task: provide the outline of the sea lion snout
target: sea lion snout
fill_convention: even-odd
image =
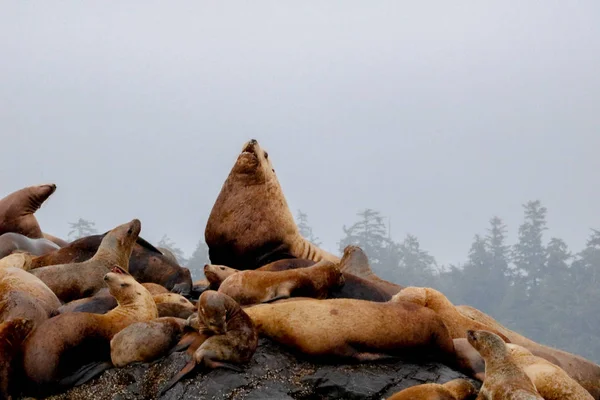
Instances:
[[[258,143],[259,142],[255,139],[251,139],[249,142],[250,145],[257,145]]]

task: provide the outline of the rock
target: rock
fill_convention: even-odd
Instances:
[[[427,382],[443,383],[449,380],[466,376],[443,365],[433,363],[415,364],[400,361],[356,364],[318,364],[309,362],[307,357],[297,357],[282,347],[266,339],[260,339],[259,346],[250,363],[245,366],[243,374],[221,368],[209,371],[198,369],[162,396],[161,400],[199,399],[214,400],[224,399],[231,400],[299,400],[318,399],[379,400],[407,387]],[[176,353],[157,363],[132,365],[119,369],[108,370],[92,381],[63,393],[46,398],[50,400],[75,400],[80,399],[103,400],[124,400],[155,399],[159,389],[187,363],[185,353]],[[479,388],[481,383],[472,381]]]

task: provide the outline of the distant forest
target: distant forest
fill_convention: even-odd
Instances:
[[[507,327],[541,343],[583,356],[600,364],[600,321],[598,317],[600,265],[600,231],[592,229],[585,248],[577,253],[572,253],[563,239],[552,237],[545,241],[547,210],[538,199],[524,204],[524,219],[518,230],[517,244],[506,244],[506,227],[502,219],[496,216],[490,218],[486,234],[476,234],[463,264],[440,268],[433,256],[420,247],[418,238],[409,234],[400,242],[396,242],[390,237],[383,217],[376,210],[366,209],[357,213],[357,221],[350,226],[343,226],[344,237],[338,243],[340,255],[348,244],[359,245],[367,254],[374,272],[384,279],[406,286],[427,286],[440,290],[455,304],[471,305],[489,314]],[[190,258],[186,258],[184,252],[165,234],[156,246],[170,249],[182,265],[189,268],[195,280],[203,278],[203,265],[209,262],[207,246],[202,238]],[[80,220],[71,224],[70,240],[97,233],[93,221]],[[305,213],[298,211],[296,221],[302,235],[319,246],[319,240],[312,231]]]

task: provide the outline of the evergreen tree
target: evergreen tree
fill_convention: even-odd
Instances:
[[[491,255],[488,251],[486,239],[477,233],[468,253],[468,260],[464,267],[463,279],[461,285],[463,303],[477,308],[489,314],[493,314],[496,306],[488,296],[490,286],[495,283],[489,281],[490,267],[492,263],[492,259]]]
[[[435,258],[426,251],[421,249],[419,241],[414,235],[408,234],[403,241],[398,246],[398,250],[400,261],[399,266],[401,270],[400,275],[405,285],[416,286],[425,286],[430,282],[437,266]]]
[[[204,241],[205,240],[200,240],[197,245],[191,257],[188,261],[187,266],[191,273],[194,280],[202,279],[204,275],[204,265],[210,263],[208,251],[208,247]]]
[[[95,227],[95,223],[91,221],[80,218],[77,222],[69,223],[71,229],[68,234],[68,238],[72,241],[80,238],[90,236],[98,233]]]
[[[319,247],[322,243],[319,240],[319,238],[315,236],[312,229],[308,223],[308,219],[307,215],[300,210],[298,210],[297,220],[297,224],[299,232],[303,237],[309,241]]]
[[[167,249],[171,251],[177,260],[180,265],[186,265],[187,261],[185,257],[184,253],[181,249],[177,247],[175,243],[165,234],[158,243],[157,247],[162,247]]]

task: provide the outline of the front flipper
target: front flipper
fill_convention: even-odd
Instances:
[[[293,282],[285,282],[280,285],[277,289],[274,297],[266,300],[264,300],[260,303],[270,303],[279,300],[286,299],[291,297],[291,292],[293,288],[294,284]]]
[[[243,369],[230,363],[221,361],[217,361],[206,359],[204,359],[204,362],[207,367],[212,368],[223,368],[232,370],[238,372],[243,372]]]
[[[179,381],[188,374],[195,368],[196,364],[195,359],[191,359],[183,368],[183,369],[170,380],[167,383],[160,391],[159,396],[162,396],[170,389]]]
[[[64,387],[71,387],[78,386],[85,383],[94,378],[103,372],[111,368],[113,368],[113,364],[110,362],[94,362],[96,363],[91,363],[82,367],[76,371],[71,375],[62,379],[58,382],[59,386]]]

